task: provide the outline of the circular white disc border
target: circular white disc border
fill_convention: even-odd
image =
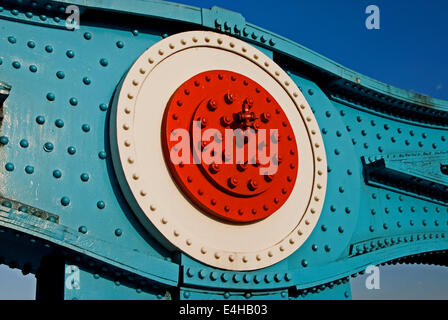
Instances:
[[[204,263],[219,268],[230,270],[254,270],[269,266],[286,258],[301,246],[311,233],[318,221],[324,202],[327,180],[327,167],[325,149],[319,127],[313,113],[304,96],[289,76],[274,62],[262,52],[242,41],[226,35],[203,31],[192,31],[173,35],[158,42],[141,55],[131,68],[124,79],[115,99],[116,117],[111,119],[116,135],[116,141],[110,142],[117,145],[120,166],[128,187],[132,193],[133,199],[126,197],[128,201],[135,201],[138,205],[137,215],[144,225],[149,221],[172,245]],[[203,214],[189,202],[177,187],[164,161],[160,138],[162,118],[167,102],[177,87],[194,75],[207,70],[227,70],[241,73],[250,77],[261,85],[273,80],[278,87],[274,91],[272,86],[265,87],[274,97],[286,113],[295,133],[299,152],[299,172],[293,192],[285,204],[276,212],[264,220],[243,226],[232,225]],[[170,57],[185,55],[188,50],[195,49],[199,53],[201,48],[214,48],[248,62],[268,75],[271,80],[252,78],[253,74],[246,74],[225,63],[211,69],[203,68],[201,58],[189,63],[197,65],[194,73],[182,79],[173,80],[172,87],[168,89],[165,81],[159,89],[165,87],[166,92],[156,91],[160,103],[153,104],[154,95],[148,97],[147,90],[142,89],[150,83],[156,81],[153,75],[163,68],[163,63],[168,63]],[[225,241],[240,229],[248,239],[248,244],[236,245]],[[214,241],[196,229],[191,230],[191,223],[203,223],[202,229],[209,228],[214,235]],[[149,112],[160,116],[153,116],[153,124],[144,127],[137,125],[144,115]],[[143,129],[152,133],[145,136],[152,141],[147,147],[141,145]],[[290,102],[286,104],[294,106],[294,115],[289,107],[285,111],[285,97],[272,91],[279,92],[279,87]],[[272,227],[289,220],[293,224],[284,226],[283,230],[278,231]],[[173,203],[177,201],[182,214],[173,209]],[[170,71],[170,78],[176,77],[175,69]],[[307,197],[302,191],[309,184]],[[141,102],[146,104],[146,111],[142,111]],[[304,156],[303,151],[308,149],[310,154]],[[168,190],[160,186],[171,184]],[[265,238],[270,239],[270,243],[266,244]],[[190,227],[186,229],[184,225],[189,223]],[[153,165],[141,159],[149,160]],[[305,141],[308,146],[301,144]],[[118,165],[114,160],[114,166]]]

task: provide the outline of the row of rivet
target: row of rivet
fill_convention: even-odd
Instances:
[[[357,255],[361,255],[373,251],[389,247],[400,244],[405,243],[424,240],[443,239],[446,237],[445,233],[425,233],[413,235],[385,238],[375,241],[367,241],[363,244],[360,244],[353,246],[352,255],[356,256]]]
[[[238,283],[242,282],[247,284],[250,283],[259,284],[263,282],[268,283],[274,282],[278,283],[284,281],[288,282],[292,280],[292,275],[288,273],[265,274],[264,276],[259,274],[251,275],[248,274],[230,273],[214,271],[210,272],[204,269],[201,269],[196,272],[191,268],[187,268],[186,274],[188,278],[197,278],[201,280],[205,280],[218,281],[225,283],[231,281],[234,283]]]

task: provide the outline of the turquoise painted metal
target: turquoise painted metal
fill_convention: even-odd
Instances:
[[[446,251],[448,247],[448,142],[448,102],[420,95],[389,86],[347,69],[289,40],[246,22],[242,15],[220,8],[203,9],[161,1],[27,1],[1,1],[0,13],[0,263],[37,275],[37,299],[351,299],[349,278],[363,272],[367,266],[399,261],[446,264]],[[328,167],[327,193],[323,210],[317,225],[304,245],[286,259],[269,267],[249,272],[222,270],[208,266],[178,251],[170,251],[153,238],[139,222],[123,196],[113,168],[109,138],[109,119],[114,93],[120,81],[137,58],[149,47],[167,36],[188,30],[211,30],[236,37],[258,48],[282,67],[299,87],[312,108],[322,132],[326,150]],[[76,4],[81,12],[80,29],[66,29],[66,6]]]

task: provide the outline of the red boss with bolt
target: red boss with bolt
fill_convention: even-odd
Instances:
[[[295,185],[298,169],[298,152],[294,132],[287,117],[280,106],[267,90],[251,79],[238,73],[222,70],[214,70],[200,73],[183,83],[172,95],[165,110],[162,126],[162,143],[165,160],[171,174],[178,186],[193,204],[206,213],[224,220],[243,223],[252,222],[263,219],[275,213],[287,200]]]

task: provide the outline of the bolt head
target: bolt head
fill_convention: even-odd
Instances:
[[[269,122],[271,118],[271,114],[268,112],[266,112],[262,114],[261,118],[264,123],[265,123]]]
[[[212,99],[211,98],[208,102],[207,106],[210,111],[215,111],[217,108],[217,104],[216,100]]]
[[[243,171],[247,170],[248,166],[248,164],[246,163],[242,164],[237,164],[237,168],[239,171]]]
[[[235,100],[234,94],[230,92],[229,92],[225,94],[224,98],[226,103],[228,104],[232,104]]]
[[[248,185],[249,189],[253,191],[257,189],[259,185],[257,181],[254,179],[250,179],[248,183]]]
[[[234,188],[238,186],[239,182],[237,178],[235,177],[231,177],[228,179],[228,183],[229,187]]]
[[[221,119],[223,125],[224,123],[224,126],[227,126],[231,124],[233,119],[232,118],[231,116],[227,115],[225,117],[224,115]]]
[[[213,173],[218,173],[221,169],[222,168],[220,164],[214,163],[213,162],[210,166],[210,171]]]

